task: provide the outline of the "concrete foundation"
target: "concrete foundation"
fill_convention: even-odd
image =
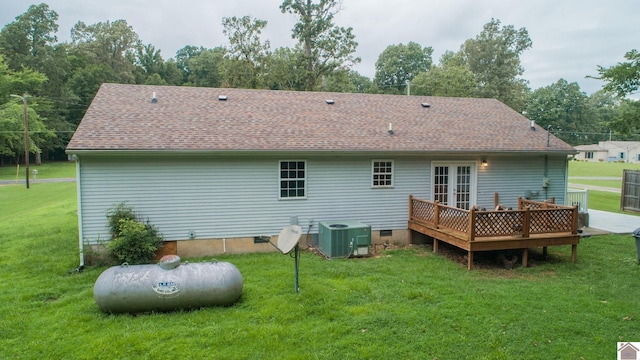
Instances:
[[[165,241],[163,247],[158,250],[154,259],[158,260],[166,255],[177,255],[183,258],[211,256],[222,254],[235,254],[269,252],[274,252],[279,251],[265,239],[257,239],[253,237],[241,237],[239,238],[199,239],[195,239],[172,241]],[[411,235],[409,229],[395,229],[391,230],[373,230],[371,233],[372,246],[377,245],[389,245],[404,246],[409,244]],[[89,257],[93,260],[104,260],[105,253],[103,245],[89,245],[85,247],[85,257]],[[302,248],[307,248],[307,238],[305,233],[299,243]],[[277,236],[271,236],[270,241],[277,244]],[[313,236],[317,236],[317,234],[309,234],[309,242],[311,245]]]

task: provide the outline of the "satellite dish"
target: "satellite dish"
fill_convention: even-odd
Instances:
[[[284,254],[291,252],[298,243],[302,235],[302,228],[298,225],[290,225],[282,229],[282,230],[278,236],[276,248]]]

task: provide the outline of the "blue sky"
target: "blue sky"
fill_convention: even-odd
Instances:
[[[434,63],[447,50],[457,51],[465,40],[476,36],[491,18],[499,19],[504,24],[527,29],[534,45],[521,56],[525,71],[523,78],[529,80],[532,89],[549,85],[561,78],[578,83],[583,91],[590,94],[600,89],[602,84],[599,80],[585,79],[586,75],[596,75],[597,65],[610,66],[624,60],[624,53],[632,49],[640,49],[640,35],[637,24],[640,13],[640,1],[626,0],[595,1],[591,0],[448,0],[433,1],[416,0],[342,0],[342,9],[334,21],[339,25],[352,28],[359,44],[357,55],[363,60],[355,69],[365,76],[374,77],[376,59],[388,45],[413,42],[434,48]],[[290,34],[296,19],[293,15],[283,14],[279,11],[280,0],[239,0],[233,1],[191,0],[114,0],[97,2],[84,0],[51,0],[45,2],[59,14],[59,41],[68,41],[71,27],[80,20],[88,24],[109,20],[125,19],[134,29],[145,44],[150,43],[160,50],[165,58],[174,56],[176,51],[186,45],[213,47],[226,44],[226,38],[222,33],[221,18],[225,17],[250,15],[268,22],[263,38],[270,40],[272,48],[295,45]],[[0,27],[12,21],[27,10],[29,2],[6,0],[0,3]]]

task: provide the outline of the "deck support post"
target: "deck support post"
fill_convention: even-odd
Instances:
[[[572,263],[575,263],[577,259],[577,244],[572,244],[572,253],[571,257],[572,259]]]
[[[528,248],[524,248],[523,250],[522,257],[522,265],[524,268],[528,267]]]
[[[436,253],[438,252],[438,240],[435,238],[433,238],[433,252]]]
[[[543,257],[546,259],[548,256],[548,248],[549,247],[545,246],[543,248]]]
[[[472,251],[468,251],[468,265],[467,263],[468,270],[472,270],[473,266],[473,253]]]

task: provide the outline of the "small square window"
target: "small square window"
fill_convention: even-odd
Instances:
[[[393,187],[393,160],[372,160],[372,187],[377,188],[386,188]]]

